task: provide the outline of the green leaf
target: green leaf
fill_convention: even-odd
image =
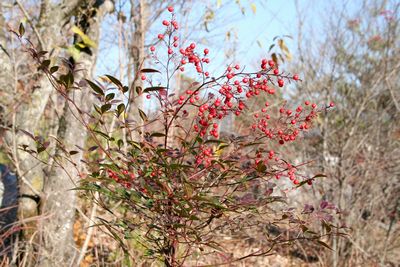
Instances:
[[[91,152],[99,148],[97,147],[99,146],[93,146],[89,148],[88,151]]]
[[[267,167],[266,166],[263,162],[259,162],[257,165],[257,171],[262,173],[266,171]]]
[[[81,47],[80,49],[79,47],[75,45],[70,45],[72,46],[67,47],[67,52],[71,55],[74,60],[79,60],[81,51]]]
[[[274,44],[270,45],[270,46],[268,50],[269,53],[275,46],[275,44]]]
[[[125,105],[123,104],[119,104],[117,107],[116,111],[117,115],[118,118],[122,113],[122,111],[123,113],[125,109]]]
[[[70,71],[67,73],[69,74],[63,75],[60,76],[60,81],[66,88],[70,88],[73,85],[74,81],[74,77],[72,72]]]
[[[167,88],[165,87],[149,87],[143,90],[145,91],[142,92],[146,93],[149,92],[163,90]]]
[[[106,105],[102,105],[101,108],[101,112],[104,113],[111,109],[112,105],[110,104],[104,104]]]
[[[48,58],[47,60],[42,61],[41,66],[40,64],[39,68],[44,70],[48,69],[49,66],[51,62]]]
[[[325,229],[326,229],[327,233],[331,233],[332,229],[332,227],[324,220],[322,220],[322,224]]]
[[[124,87],[123,86],[121,82],[116,78],[110,75],[105,75],[112,83],[116,85],[120,88]]]
[[[307,227],[304,225],[300,225],[302,232],[305,233],[308,231],[308,227]]]
[[[137,94],[137,95],[141,95],[143,90],[142,87],[138,86],[136,86],[135,90]]]
[[[102,89],[97,85],[93,82],[87,79],[85,79],[86,81],[89,85],[96,93],[101,95],[104,96],[104,93]]]
[[[163,133],[155,132],[151,134],[150,137],[163,137],[167,136]]]
[[[109,139],[111,138],[106,134],[102,132],[97,130],[94,130],[92,131],[100,135],[108,140]]]
[[[75,34],[79,35],[86,46],[91,47],[96,47],[96,43],[87,36],[82,30],[75,26],[74,27],[73,25],[72,30]]]
[[[210,143],[218,143],[216,144],[226,143],[224,141],[215,139],[209,139],[211,140],[207,140],[203,143],[205,144]]]
[[[315,175],[310,179],[312,179],[322,177],[327,177],[327,175],[323,174],[317,174]]]
[[[326,248],[328,248],[328,249],[333,251],[333,249],[328,245],[324,242],[320,240],[317,240],[317,244],[318,243]]]
[[[114,93],[111,93],[106,95],[106,99],[104,100],[109,101],[113,99],[114,99],[115,95]]]
[[[25,29],[23,23],[20,23],[19,28],[19,34],[21,38],[24,34],[25,32]]]
[[[124,143],[123,140],[119,139],[117,142],[118,148],[121,149],[121,147],[122,147]]]
[[[148,120],[147,116],[144,111],[143,111],[140,109],[138,109],[139,113],[140,116],[143,121],[147,121]]]
[[[154,69],[148,68],[144,68],[146,69],[141,69],[141,72],[144,73],[162,73],[159,71]]]
[[[46,150],[46,147],[42,146],[38,146],[37,148],[37,152],[38,154]]]
[[[279,64],[277,55],[275,54],[277,53],[272,53],[271,56],[272,59],[275,63],[277,66]]]
[[[50,73],[52,74],[58,71],[59,67],[58,66],[54,66],[50,68]]]
[[[97,113],[102,114],[102,112],[99,106],[98,106],[94,104],[95,105],[93,105]]]
[[[141,150],[139,149],[141,149],[140,143],[132,141],[127,141],[128,143],[137,149]]]

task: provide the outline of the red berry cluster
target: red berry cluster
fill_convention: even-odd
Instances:
[[[108,177],[112,179],[126,188],[129,189],[132,187],[133,182],[135,179],[135,175],[134,173],[127,170],[121,170],[123,171],[119,174],[111,170],[109,170],[107,171]]]
[[[175,96],[167,93],[169,89],[157,91],[152,94],[158,94],[159,99],[165,100],[163,107],[169,110],[174,110],[173,120],[179,112],[183,112],[184,117],[188,117],[188,112],[184,107],[188,105],[196,109],[193,128],[194,133],[202,139],[219,138],[219,122],[231,113],[239,117],[249,109],[247,103],[250,99],[261,97],[267,97],[276,93],[277,88],[283,87],[287,83],[301,81],[298,74],[291,75],[279,70],[275,60],[264,58],[260,59],[260,69],[254,72],[247,72],[238,64],[229,65],[221,76],[210,77],[210,73],[204,70],[204,65],[210,63],[209,54],[209,49],[205,48],[202,52],[198,52],[198,47],[195,42],[182,47],[176,32],[179,28],[178,22],[174,19],[174,7],[168,7],[168,11],[172,13],[170,20],[163,20],[162,24],[167,28],[163,33],[158,34],[158,39],[166,46],[167,64],[162,64],[165,68],[168,81],[177,70],[184,71],[187,65],[193,65],[197,73],[201,75],[204,83],[197,83],[188,89],[174,101],[169,100]],[[266,101],[264,106],[260,110],[253,112],[254,122],[251,126],[251,130],[257,134],[275,141],[282,145],[296,140],[302,131],[306,131],[311,127],[314,120],[322,109],[318,109],[316,104],[308,101],[292,110],[284,104],[278,109],[278,119],[270,120],[276,117],[270,112],[277,112],[270,107],[270,102]],[[213,148],[201,144],[195,158],[196,165],[210,166],[214,157]],[[274,151],[270,150],[267,155],[257,154],[255,161],[256,165],[261,162],[267,165],[270,160],[278,163],[284,162],[276,156]],[[295,177],[296,167],[289,166],[281,166],[287,173],[281,172],[276,174],[277,178],[285,174],[296,184],[300,181]],[[156,63],[161,61],[156,54],[156,46],[151,46],[150,51]],[[146,75],[142,74],[141,80],[147,80],[152,86],[152,81],[147,79]],[[335,107],[332,101],[325,109]],[[150,93],[145,97],[150,98]],[[162,92],[164,97],[160,97]]]
[[[206,77],[208,77],[209,73],[203,70],[203,64],[207,64],[210,63],[210,59],[206,57],[209,53],[209,49],[204,49],[202,57],[198,52],[195,51],[196,47],[196,43],[192,43],[188,46],[184,48],[179,49],[180,56],[174,51],[180,46],[179,41],[179,37],[173,34],[179,29],[179,24],[174,18],[174,14],[172,14],[172,18],[170,21],[166,20],[162,20],[162,25],[166,26],[166,32],[158,34],[158,39],[163,41],[166,46],[168,55],[168,61],[171,59],[176,59],[176,65],[175,67],[181,71],[185,70],[185,65],[189,63],[194,65],[197,72],[202,74]],[[150,49],[154,59],[158,60],[157,56],[154,53],[156,50],[155,46],[151,46]],[[175,9],[172,7],[167,7],[168,11],[172,13]],[[146,76],[142,76],[142,80],[146,80]]]
[[[206,166],[204,167],[209,167],[211,164],[211,160],[213,159],[214,155],[213,150],[212,148],[207,146],[201,145],[199,148],[199,153],[196,157],[196,165],[204,164]]]

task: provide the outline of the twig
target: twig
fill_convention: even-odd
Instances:
[[[77,261],[76,266],[80,266],[80,264],[84,258],[87,252],[90,240],[93,234],[94,229],[93,225],[89,225],[89,229],[88,231],[79,256]],[[97,205],[95,201],[91,210],[91,212],[89,222],[93,222],[94,225],[95,223],[95,219],[97,211]],[[98,195],[98,192],[95,193]]]
[[[26,17],[28,22],[32,28],[34,32],[38,39],[41,49],[44,49],[44,43],[35,25],[34,25],[30,16],[19,0],[16,0],[16,2],[18,6],[23,13],[25,17]]]

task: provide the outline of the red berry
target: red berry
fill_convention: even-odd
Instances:
[[[158,39],[164,39],[164,35],[162,34],[158,34]]]
[[[334,107],[335,106],[334,102],[330,102],[329,107]]]
[[[299,77],[296,73],[293,77],[293,78],[295,81],[299,80]]]
[[[147,79],[146,75],[144,74],[141,75],[141,80],[143,80],[143,81]]]
[[[207,55],[209,53],[209,49],[205,48],[207,49],[204,49],[204,55]]]
[[[275,62],[273,60],[269,60],[268,63],[270,67],[274,67],[275,66]]]
[[[279,79],[278,82],[279,87],[283,87],[284,85],[284,81],[281,79]]]
[[[279,74],[279,70],[278,69],[274,69],[273,73],[276,75],[278,75]]]
[[[155,47],[153,46],[151,46],[150,49],[151,52],[154,52],[155,51]]]
[[[165,26],[169,26],[170,24],[170,22],[166,20],[165,20],[161,23]]]
[[[318,106],[314,103],[312,105],[313,110],[314,109]]]
[[[149,95],[148,93],[146,96],[147,99],[150,99],[151,97],[150,93]]]
[[[305,101],[305,105],[309,105],[310,103],[310,101]]]
[[[191,49],[195,49],[196,45],[193,43],[191,43],[190,46]]]
[[[168,11],[172,13],[174,10],[175,9],[171,6],[170,6],[166,9],[168,9]]]

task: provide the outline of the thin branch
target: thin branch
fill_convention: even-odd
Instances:
[[[18,6],[23,13],[25,17],[26,17],[28,22],[32,28],[35,34],[38,39],[38,41],[40,45],[41,49],[43,49],[45,48],[43,40],[36,27],[33,23],[31,17],[23,6],[19,0],[16,0],[16,2]]]

